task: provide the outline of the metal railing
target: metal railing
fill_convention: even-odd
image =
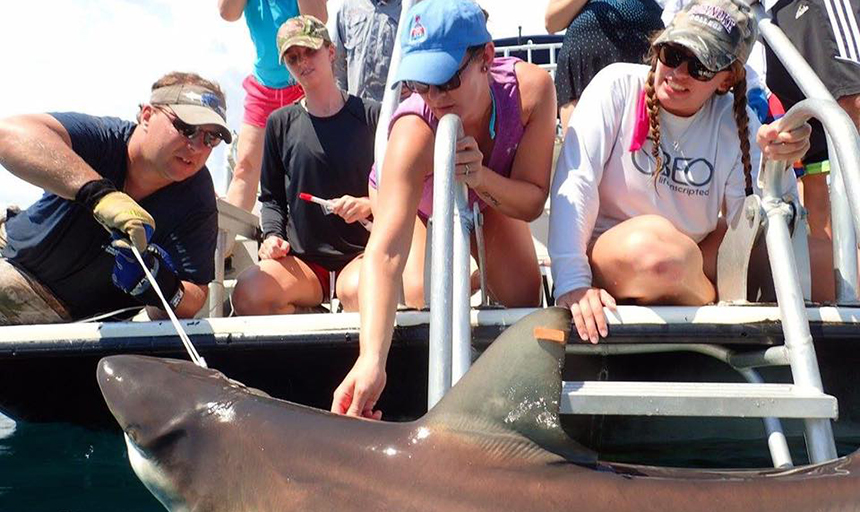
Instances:
[[[510,46],[497,47],[495,50],[497,55],[508,57],[513,53],[522,54],[524,51],[527,57],[523,60],[530,63],[534,62],[534,52],[541,51],[548,51],[549,57],[549,63],[541,64],[537,65],[547,71],[554,79],[557,66],[556,56],[563,43],[544,43],[536,44],[529,41],[525,44]]]
[[[472,228],[472,216],[468,204],[467,185],[454,183],[454,171],[457,140],[464,135],[461,120],[454,114],[447,114],[439,122],[436,132],[434,152],[434,165],[432,247],[431,263],[434,274],[431,280],[429,358],[428,409],[435,405],[469,368],[471,352],[470,298],[471,294],[470,251],[470,232]]]
[[[754,4],[753,9],[760,30],[761,38],[766,41],[807,98],[822,101],[809,105],[810,110],[804,111],[819,120],[825,128],[831,167],[830,201],[831,205],[834,276],[836,280],[836,302],[845,305],[858,303],[857,241],[860,237],[860,160],[857,129],[852,120],[837,103],[824,85],[783,32],[772,23],[760,4]]]

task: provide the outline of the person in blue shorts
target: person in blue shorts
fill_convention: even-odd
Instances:
[[[13,174],[45,190],[44,196],[29,208],[7,219],[1,228],[5,233],[0,262],[0,325],[65,322],[122,309],[148,307],[149,316],[163,316],[162,303],[133,252],[137,249],[165,297],[180,317],[194,317],[206,300],[208,283],[213,279],[217,216],[212,178],[204,165],[213,147],[232,138],[226,124],[226,99],[218,85],[195,74],[172,72],[154,82],[149,102],[140,106],[137,122],[75,113],[56,113],[19,116],[0,120],[0,164]]]

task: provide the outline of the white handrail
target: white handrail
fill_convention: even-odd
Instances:
[[[833,265],[836,278],[836,297],[839,304],[858,304],[857,241],[860,237],[860,163],[859,135],[853,121],[835,101],[830,93],[812,69],[781,30],[772,24],[770,19],[760,4],[753,4],[753,12],[757,20],[762,39],[766,41],[807,98],[821,100],[814,107],[813,115],[823,124],[827,138],[832,177],[830,191],[834,256]]]
[[[383,174],[384,158],[387,146],[389,123],[400,101],[401,83],[392,88],[393,82],[399,68],[401,57],[400,29],[396,33],[384,92],[375,136],[374,149],[377,185],[381,183]],[[401,9],[398,27],[407,26],[408,12],[414,4],[422,0],[402,0]]]
[[[428,396],[428,409],[433,407],[459,378],[467,371],[470,363],[471,329],[470,315],[469,234],[470,230],[467,188],[464,184],[457,184],[454,179],[456,142],[464,134],[460,118],[454,114],[446,114],[439,122],[436,132],[434,155],[434,170],[432,243],[433,249],[430,263],[432,268],[429,355]]]
[[[794,384],[824,391],[808,321],[789,230],[789,223],[794,214],[791,204],[786,203],[782,195],[784,179],[796,179],[788,161],[768,161],[762,172],[763,192],[762,205],[768,219],[765,234],[768,256],[774,278],[774,283]],[[810,461],[814,463],[835,459],[837,455],[831,425],[829,419],[805,419],[807,445]],[[781,120],[789,128],[799,126],[815,113],[828,106],[821,100],[811,100],[807,99],[792,107]]]

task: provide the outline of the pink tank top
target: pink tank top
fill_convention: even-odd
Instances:
[[[487,166],[495,172],[505,177],[509,177],[516,152],[524,131],[524,127],[521,122],[521,114],[518,84],[515,72],[515,66],[519,59],[511,57],[495,58],[490,71],[491,80],[490,84],[496,113],[495,134],[494,145]],[[427,123],[435,133],[438,121],[419,94],[413,94],[400,105],[393,115],[389,127],[389,134],[396,120],[405,115],[417,115]],[[424,219],[429,218],[432,212],[433,174],[428,174],[425,178],[418,213]],[[470,205],[477,201],[482,211],[487,205],[470,189],[469,194]],[[371,171],[369,178],[370,184],[374,189],[378,189],[375,166]]]

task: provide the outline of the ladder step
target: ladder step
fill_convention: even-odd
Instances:
[[[640,415],[649,416],[678,416],[759,418],[766,417],[789,418],[818,418],[837,419],[838,407],[836,398],[813,389],[789,384],[703,383],[667,382],[565,381],[563,387],[560,406],[562,414]]]

